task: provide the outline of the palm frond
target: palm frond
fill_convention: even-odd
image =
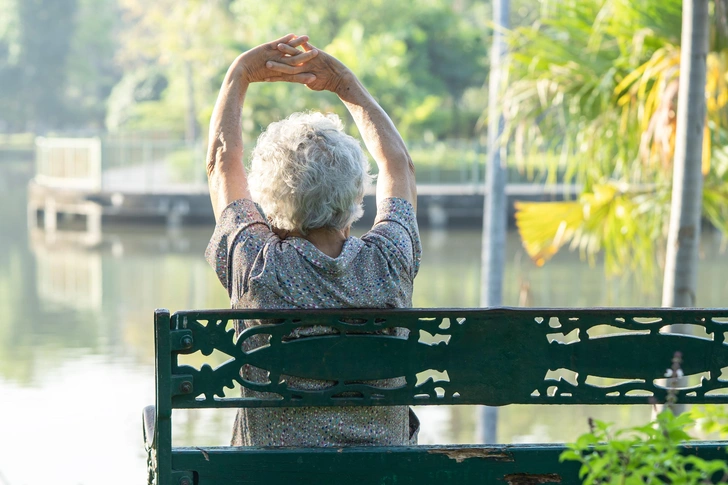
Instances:
[[[680,62],[681,0],[646,0],[638,3],[627,0],[570,0],[548,3],[545,16],[536,26],[512,30],[508,36],[513,54],[509,85],[503,97],[505,124],[503,143],[518,144],[515,151],[519,165],[528,171],[548,170],[550,182],[559,178],[580,183],[584,190],[578,201],[551,203],[518,203],[517,224],[527,252],[540,266],[567,244],[589,259],[603,249],[609,274],[629,268],[652,272],[655,261],[655,243],[663,241],[668,217],[676,133],[676,117]],[[706,120],[703,150],[703,172],[705,176],[704,214],[717,227],[728,230],[728,162],[728,97],[728,46],[720,43],[716,32],[707,61],[706,94]],[[728,9],[728,0],[717,0],[715,10]],[[555,166],[551,157],[542,154],[559,154],[560,163]],[[539,166],[527,166],[548,160]]]
[[[584,218],[582,206],[577,200],[568,202],[516,202],[516,224],[522,239],[524,248],[529,256],[538,266],[542,266],[565,244],[571,241],[579,227],[583,224]]]
[[[669,187],[653,187],[637,190],[619,184],[608,183],[593,186],[593,190],[582,194],[578,200],[562,202],[517,202],[516,207],[516,224],[526,252],[538,266],[542,266],[562,248],[567,245],[573,250],[578,250],[584,259],[593,262],[599,252],[603,250],[605,255],[605,266],[609,275],[618,275],[628,270],[641,272],[648,277],[653,277],[656,261],[653,245],[655,239],[659,238],[668,213],[660,208],[669,197]]]

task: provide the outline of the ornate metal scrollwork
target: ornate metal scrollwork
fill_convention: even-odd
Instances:
[[[172,319],[172,331],[192,332],[192,346],[172,351],[172,373],[192,380],[191,392],[179,392],[173,398],[174,407],[206,407],[215,402],[215,406],[246,407],[326,405],[467,404],[554,403],[647,403],[649,398],[664,402],[667,390],[662,381],[675,351],[682,351],[684,374],[698,376],[677,394],[679,402],[728,402],[728,380],[721,379],[722,369],[728,368],[728,345],[724,342],[728,325],[728,310],[668,309],[520,309],[498,308],[479,310],[423,310],[215,311],[177,312]],[[206,363],[199,369],[177,363],[178,354],[200,352],[209,356],[215,349],[230,356],[228,361],[214,369]],[[254,382],[242,378],[241,369],[245,364],[269,372],[268,383]],[[305,389],[289,386],[289,377],[332,382],[326,389]],[[224,398],[224,389],[238,385],[264,394],[243,398]],[[266,322],[246,329],[237,337],[227,323],[244,318]],[[372,381],[398,378],[403,384],[392,389],[371,385]],[[680,334],[666,333],[669,325],[681,325]],[[265,344],[251,349],[249,338]]]

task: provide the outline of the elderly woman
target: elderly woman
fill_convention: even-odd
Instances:
[[[289,309],[294,308],[398,308],[411,306],[413,279],[417,273],[421,249],[415,214],[416,190],[413,164],[406,148],[393,123],[352,72],[337,59],[310,45],[306,36],[297,37],[291,34],[271,43],[263,44],[239,56],[228,70],[211,118],[207,167],[211,197],[217,225],[205,255],[229,294],[233,308]],[[385,407],[297,408],[240,410],[234,428],[233,445],[288,446],[393,445],[410,443],[415,419],[404,406]],[[362,215],[362,200],[370,181],[368,162],[357,140],[344,133],[342,123],[334,114],[296,113],[269,126],[253,149],[250,175],[244,170],[241,131],[241,112],[249,83],[283,81],[308,85],[308,89],[332,91],[349,110],[368,149],[379,167],[376,189],[377,213],[372,229],[360,238],[350,236],[350,225]],[[289,387],[324,388],[328,383],[288,377]],[[243,377],[255,381],[266,377],[247,369]],[[397,387],[398,379],[375,383],[381,386]],[[244,396],[255,393],[243,388]]]

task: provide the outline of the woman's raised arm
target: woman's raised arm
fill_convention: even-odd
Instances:
[[[303,73],[302,64],[317,56],[317,50],[299,51],[296,47],[308,41],[308,36],[295,37],[292,33],[275,41],[260,45],[238,56],[228,70],[220,90],[212,115],[210,123],[208,149],[206,159],[209,189],[215,218],[218,220],[223,209],[232,202],[241,198],[250,198],[245,171],[243,166],[242,109],[249,83],[263,81],[270,73],[265,66],[267,61],[274,61],[290,68],[291,73],[286,80],[293,82],[306,83],[315,80],[314,75]],[[284,54],[276,47],[282,43],[289,45],[296,53]]]
[[[407,200],[416,208],[416,187],[414,166],[404,142],[390,118],[357,78],[345,65],[324,51],[318,50],[319,55],[302,66],[295,67],[276,61],[270,61],[266,64],[272,71],[266,81],[286,80],[302,71],[315,75],[315,79],[305,83],[310,89],[318,91],[327,90],[337,94],[351,114],[369,151],[377,164],[379,171],[376,190],[378,202],[388,197],[397,197]],[[282,53],[293,54],[291,47],[285,43],[279,43],[278,48]],[[307,42],[302,47],[308,52],[315,52],[315,48]]]

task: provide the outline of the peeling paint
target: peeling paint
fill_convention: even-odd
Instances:
[[[443,454],[459,463],[471,458],[478,458],[496,461],[514,461],[513,456],[502,448],[437,448],[428,450],[428,454]]]
[[[516,474],[509,474],[504,476],[503,479],[508,485],[535,485],[547,483],[562,483],[562,477],[557,474],[534,474],[518,473]]]
[[[209,454],[207,451],[201,448],[197,447],[194,448],[201,452],[205,460],[209,462],[210,461]]]

